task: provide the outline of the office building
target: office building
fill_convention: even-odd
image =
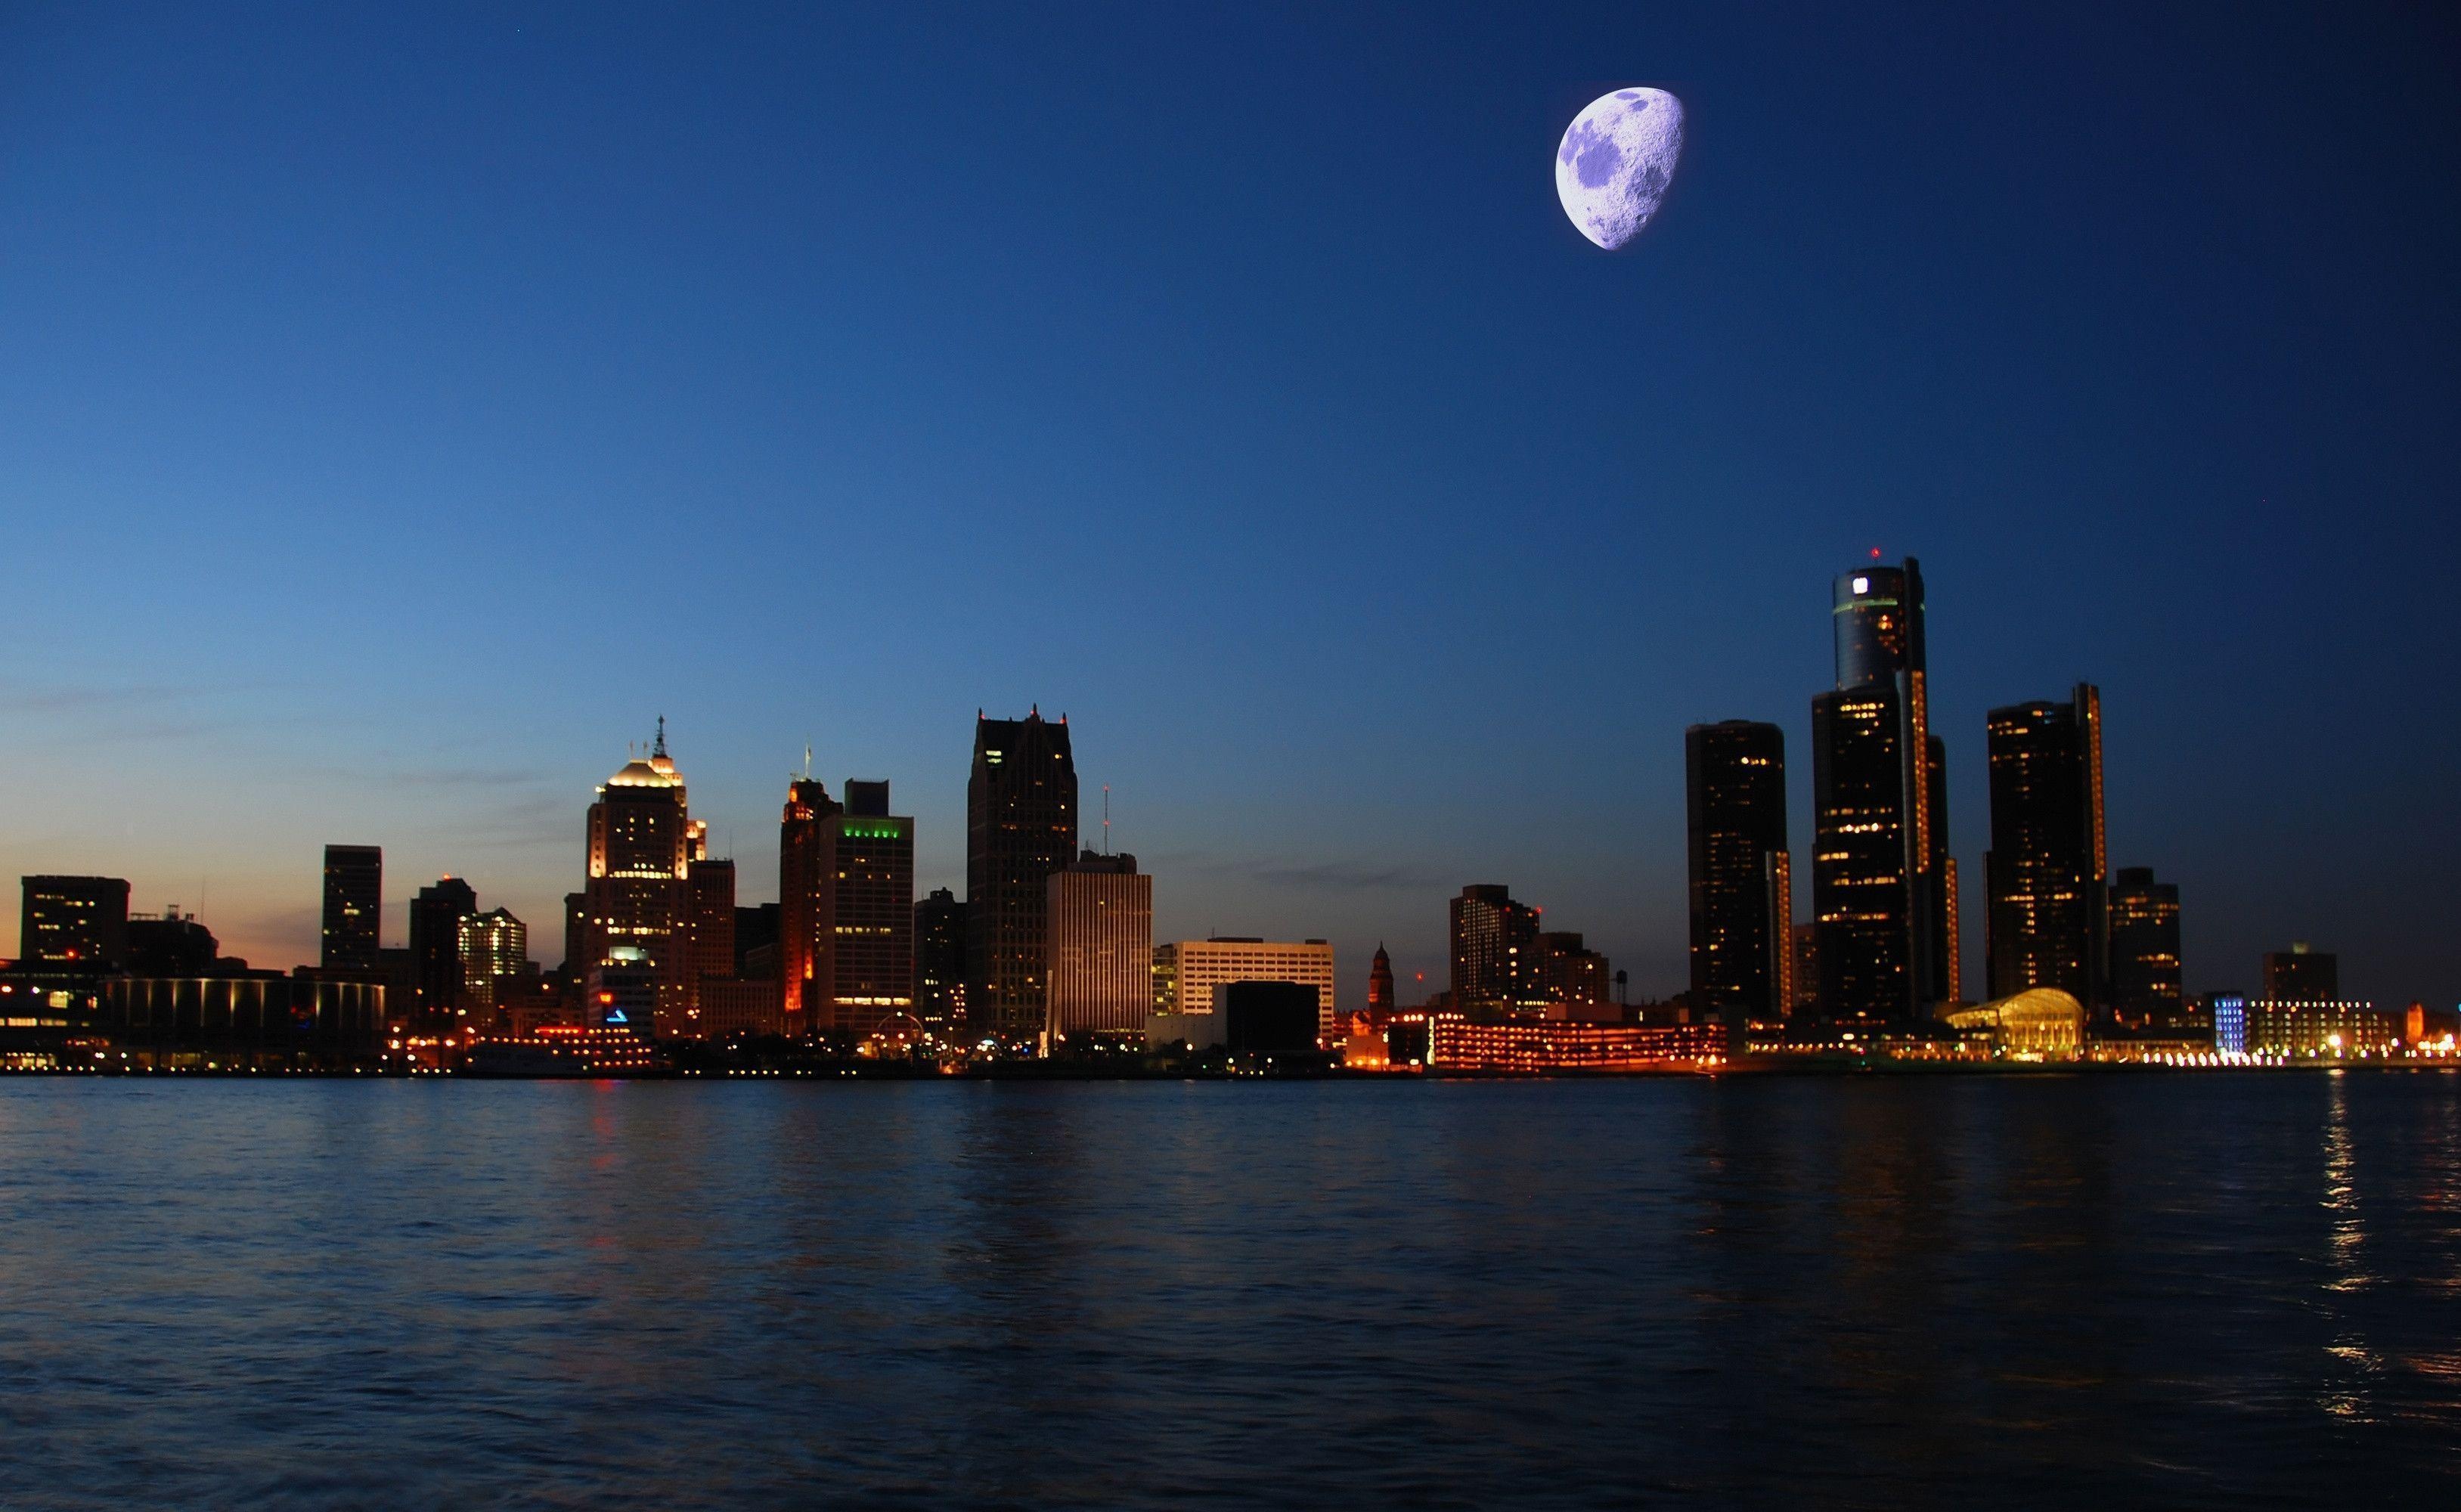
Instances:
[[[1456,1009],[1474,1014],[1506,1012],[1543,1003],[1531,969],[1539,910],[1511,899],[1507,885],[1468,884],[1449,904],[1451,1002]]]
[[[1078,784],[1067,721],[1046,722],[1036,709],[1024,720],[995,720],[978,715],[968,792],[968,976],[974,1034],[1013,1045],[1030,1044],[1040,1036],[1046,1013],[1048,878],[1078,855]]]
[[[1738,720],[1692,726],[1685,734],[1690,926],[1690,986],[1692,1006],[1738,1031],[1750,1023],[1774,1023],[1790,1012],[1791,916],[1783,735],[1775,725]]]
[[[831,799],[823,784],[808,777],[793,779],[781,818],[780,934],[781,1007],[788,1033],[867,1036],[890,1019],[912,1012],[914,990],[913,820],[889,814],[889,783],[849,779],[844,805]]]
[[[83,972],[116,972],[124,969],[127,947],[129,884],[123,879],[82,876],[34,875],[21,877],[20,967],[63,969]]]
[[[320,964],[331,970],[372,971],[377,969],[382,902],[382,850],[377,845],[328,844],[324,849]]]
[[[2267,952],[2262,958],[2263,997],[2279,1001],[2333,1002],[2341,999],[2337,954],[2312,951],[2307,942],[2295,942],[2287,952]]]
[[[462,994],[468,1005],[483,1013],[491,1012],[497,1001],[500,983],[530,973],[532,967],[528,958],[526,926],[502,906],[484,913],[472,912],[458,919],[458,950]]]
[[[409,906],[409,950],[413,966],[416,1001],[408,1006],[413,1026],[430,1033],[442,1030],[453,1015],[463,986],[460,942],[460,920],[478,911],[475,890],[465,881],[448,876],[416,893]]]
[[[915,905],[914,942],[914,1012],[931,1034],[952,1039],[965,1032],[965,905],[950,888],[937,888]]]
[[[2111,1015],[2129,1027],[2174,1027],[2185,1021],[2179,901],[2176,884],[2158,883],[2151,868],[2120,868],[2108,890],[2107,902],[2107,989]]]
[[[2266,997],[2248,1002],[2245,1007],[2245,1050],[2252,1054],[2294,1060],[2344,1060],[2381,1057],[2399,1049],[2406,1014],[2400,1010],[2379,1010],[2370,1002],[2336,1000],[2286,1000]]]
[[[1837,685],[1813,704],[1814,815],[1813,913],[1819,935],[1820,1012],[1841,1026],[1911,1021],[1958,995],[1953,957],[1944,743],[1929,730],[1924,589],[1917,561],[1909,557],[1901,567],[1873,566],[1838,576],[1831,598]]]
[[[733,859],[693,859],[687,880],[689,926],[689,979],[695,986],[703,979],[730,979],[737,975],[736,914],[737,868]]]
[[[1243,981],[1226,985],[1219,990],[1216,1012],[1222,1032],[1221,1042],[1232,1056],[1267,1063],[1315,1060],[1323,1037],[1316,996],[1305,983],[1271,981]]]
[[[2057,989],[2079,1000],[2097,1023],[2107,1007],[2103,977],[2105,848],[2099,694],[2091,685],[2079,684],[2065,702],[2037,701],[1995,709],[1986,716],[1991,844],[1985,856],[1987,975],[1991,998],[2002,1000],[2036,988]]]
[[[1103,855],[1090,850],[1047,879],[1049,1033],[1055,1047],[1063,1042],[1073,1047],[1103,1039],[1141,1044],[1151,1005],[1152,919],[1151,878],[1138,872],[1133,855]]]
[[[619,972],[629,993],[640,978],[653,983],[646,1019],[627,1018],[635,1031],[660,1034],[679,1032],[688,1007],[690,831],[686,784],[667,752],[662,717],[650,755],[631,761],[600,786],[588,812],[584,971],[609,963],[619,947],[630,950]]]
[[[161,916],[131,915],[126,926],[126,971],[135,976],[166,978],[205,976],[246,969],[245,963],[233,961],[225,966],[216,937],[194,914],[182,914],[175,905],[166,908]]]
[[[1198,1015],[1213,1010],[1217,991],[1230,984],[1246,981],[1288,982],[1307,985],[1316,990],[1320,1033],[1330,1037],[1333,1031],[1336,990],[1334,947],[1320,939],[1288,942],[1268,941],[1257,937],[1217,937],[1163,944],[1154,949],[1155,1012]]]

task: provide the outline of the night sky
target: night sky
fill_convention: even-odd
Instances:
[[[1352,999],[1377,940],[1441,986],[1445,897],[1466,882],[1505,882],[1661,994],[1684,982],[1682,728],[1731,716],[1787,729],[1798,856],[1808,853],[1808,700],[1830,682],[1829,579],[1878,547],[1927,571],[1935,727],[1948,741],[1970,993],[1980,989],[1984,710],[2097,681],[2105,693],[2110,856],[2182,884],[2190,990],[2254,985],[2258,953],[2301,938],[2343,954],[2344,987],[2387,1001],[2461,992],[2454,611],[2461,23],[2450,9],[1848,8],[1081,9],[970,5],[815,9],[11,6],[0,11],[0,554],[10,629],[0,671],[0,870],[123,874],[141,910],[182,904],[260,966],[312,959],[320,844],[383,844],[392,943],[410,890],[448,870],[524,917],[552,965],[592,790],[664,714],[693,801],[758,900],[774,896],[777,809],[807,742],[822,777],[886,777],[922,831],[918,886],[963,885],[963,799],[974,712],[1069,715],[1091,820],[1113,784],[1117,841],[1156,874],[1157,931],[1330,935]],[[1631,83],[1680,94],[1690,136],[1666,208],[1621,254],[1591,247],[1557,208],[1550,155],[1573,112]]]

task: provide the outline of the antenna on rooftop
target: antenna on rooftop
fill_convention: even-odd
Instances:
[[[1103,853],[1106,857],[1111,854],[1110,840],[1110,786],[1106,783],[1102,785],[1103,804],[1102,831],[1103,846]]]
[[[653,757],[664,757],[668,755],[664,735],[664,716],[659,714],[656,721],[656,735],[652,754]]]

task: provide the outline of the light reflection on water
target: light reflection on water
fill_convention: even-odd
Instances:
[[[1468,1085],[0,1082],[0,1504],[701,1505],[836,1500],[1595,1504],[1616,1500],[2237,1503],[2404,1500],[2461,1471],[2461,1077],[2450,1074],[1787,1079]]]

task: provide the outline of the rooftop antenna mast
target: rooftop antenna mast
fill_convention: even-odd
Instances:
[[[668,755],[664,736],[664,716],[659,714],[656,721],[656,735],[652,754],[653,757],[663,757]]]
[[[1103,853],[1106,857],[1112,854],[1110,843],[1110,786],[1106,783],[1102,786],[1103,801],[1102,834],[1103,841]]]

